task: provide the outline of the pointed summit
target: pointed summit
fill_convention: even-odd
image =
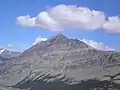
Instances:
[[[47,40],[48,41],[52,41],[53,43],[53,41],[57,42],[68,41],[69,39],[67,37],[60,33],[57,34],[57,35]]]
[[[69,39],[67,37],[60,33],[58,33],[55,37],[55,38],[64,39]]]

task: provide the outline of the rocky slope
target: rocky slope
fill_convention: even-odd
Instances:
[[[9,86],[18,84],[19,83],[22,81],[23,82],[21,83],[26,82],[29,80],[41,79],[44,76],[48,76],[46,75],[52,76],[56,76],[52,78],[46,78],[46,81],[49,82],[54,80],[55,79],[59,79],[63,77],[65,78],[69,78],[68,83],[71,84],[77,83],[79,81],[85,79],[94,78],[96,77],[101,79],[103,75],[108,74],[113,74],[119,72],[120,72],[120,54],[119,52],[109,51],[103,51],[97,50],[91,47],[83,42],[76,39],[69,39],[63,35],[61,34],[59,34],[54,37],[51,38],[46,41],[41,42],[37,44],[29,49],[25,51],[17,57],[4,65],[3,66],[0,71],[0,84],[5,85],[9,85]]]

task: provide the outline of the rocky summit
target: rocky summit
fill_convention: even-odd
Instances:
[[[0,85],[7,86],[15,86],[24,89],[33,87],[29,85],[35,85],[35,80],[43,80],[47,82],[51,82],[57,79],[65,82],[69,84],[70,85],[77,83],[82,80],[90,79],[94,78],[103,79],[103,76],[107,74],[112,74],[110,75],[120,72],[120,54],[119,52],[111,51],[103,51],[95,49],[94,48],[79,40],[75,39],[70,39],[63,35],[63,34],[59,34],[47,40],[48,41],[43,41],[33,46],[27,50],[26,50],[18,56],[7,62],[0,69]],[[34,88],[30,90],[40,90]],[[53,89],[49,89],[47,90],[51,90]],[[22,88],[25,87],[27,88]],[[65,89],[60,89],[63,90]],[[40,85],[40,81],[39,84]]]

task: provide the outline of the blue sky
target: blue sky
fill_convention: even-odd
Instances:
[[[40,36],[43,37],[48,38],[57,34],[58,33],[53,31],[45,28],[39,27],[25,27],[21,25],[17,24],[16,19],[17,17],[22,16],[30,15],[32,17],[36,17],[39,13],[48,9],[62,4],[67,6],[68,5],[74,5],[77,7],[86,7],[92,10],[104,12],[104,13],[106,17],[119,16],[120,12],[120,8],[119,3],[120,5],[120,0],[42,0],[44,1],[38,0],[1,0],[0,3],[0,12],[1,10],[0,17],[0,21],[1,19],[0,26],[1,33],[0,38],[0,47],[4,47],[11,50],[18,51],[22,51],[31,46],[35,41],[36,37]],[[60,31],[60,32],[69,37],[74,38],[83,39],[83,38],[87,40],[92,40],[97,42],[101,42],[105,45],[110,46],[108,47],[114,48],[119,51],[120,49],[120,31],[116,30],[119,32],[115,33],[110,33],[103,29],[105,28],[100,28],[93,30],[85,30],[82,28],[67,28],[63,30],[65,31]],[[8,44],[12,44],[12,47],[9,47]],[[115,31],[116,28],[114,26],[115,29],[111,29],[114,31]],[[120,20],[119,17],[118,19]],[[119,23],[118,24],[120,27]]]

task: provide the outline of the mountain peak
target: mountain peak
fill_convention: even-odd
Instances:
[[[57,34],[57,35],[47,40],[48,41],[58,41],[59,42],[68,40],[68,38],[67,37],[60,33]]]
[[[55,36],[60,37],[67,37],[65,36],[61,33],[59,33]]]
[[[62,39],[66,39],[67,37],[60,33],[59,33],[53,38]]]

